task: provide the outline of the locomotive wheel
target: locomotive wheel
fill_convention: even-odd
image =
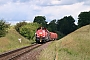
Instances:
[[[41,42],[36,39],[36,43],[40,43]]]
[[[46,40],[42,41],[45,43],[46,43]]]

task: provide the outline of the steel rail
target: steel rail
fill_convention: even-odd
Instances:
[[[0,60],[12,60],[18,57],[19,56],[29,52],[38,47],[42,45],[43,44],[35,44],[28,46],[14,50],[0,54]]]

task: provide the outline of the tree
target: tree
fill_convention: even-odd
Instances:
[[[57,30],[66,35],[70,33],[75,30],[76,30],[77,27],[74,23],[75,21],[73,17],[71,16],[65,16],[65,17],[57,21]]]
[[[44,16],[37,16],[35,17],[33,22],[36,22],[40,24],[44,27],[46,27],[47,23],[45,20],[46,20],[46,17]]]
[[[78,16],[78,20],[79,18],[78,23],[79,28],[80,27],[90,24],[90,11],[88,12],[81,12]]]
[[[21,32],[19,30],[21,29],[19,28],[27,24],[28,23],[24,21],[22,22],[17,23],[15,27],[16,31]]]
[[[56,20],[55,19],[51,21],[48,25],[48,30],[54,32],[57,30]]]
[[[4,20],[0,20],[0,37],[1,37],[5,36],[10,25],[11,24],[7,24]]]

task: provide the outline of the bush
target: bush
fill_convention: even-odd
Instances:
[[[0,20],[0,37],[1,37],[5,36],[10,25],[11,24],[7,24],[4,20]]]
[[[34,38],[36,29],[41,25],[37,23],[29,23],[25,25],[20,28],[20,34],[25,37],[29,39],[29,40]]]
[[[21,27],[27,24],[24,20],[23,22],[20,22],[16,24],[15,28],[18,33],[20,28]]]

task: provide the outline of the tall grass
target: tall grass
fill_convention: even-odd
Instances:
[[[56,54],[55,47],[55,43],[53,41],[52,44],[49,45],[48,48],[45,49],[41,54],[38,59],[39,60],[53,60],[55,57],[55,52]]]
[[[8,34],[4,37],[0,38],[0,53],[4,52],[15,49],[23,47],[31,44],[33,42],[31,41],[30,41],[27,39],[21,36],[15,29],[11,27],[8,32]],[[18,39],[21,38],[22,40],[21,44]]]
[[[50,56],[54,56],[52,55],[48,56],[50,55],[48,55],[47,59],[43,59],[45,55],[46,57],[48,53],[49,54],[52,54],[50,53],[56,51],[54,49],[56,49],[58,51],[57,60],[90,60],[90,26],[88,25],[86,26],[85,26],[79,29],[74,32],[73,32],[70,34],[69,34],[63,38],[57,41],[52,44],[51,44],[53,48],[53,49],[52,49],[48,47],[45,51],[51,50],[49,51],[52,51],[45,54],[44,55],[42,59],[43,60],[49,60]],[[53,46],[56,44],[56,47]],[[55,58],[51,59],[54,60],[54,59]]]

